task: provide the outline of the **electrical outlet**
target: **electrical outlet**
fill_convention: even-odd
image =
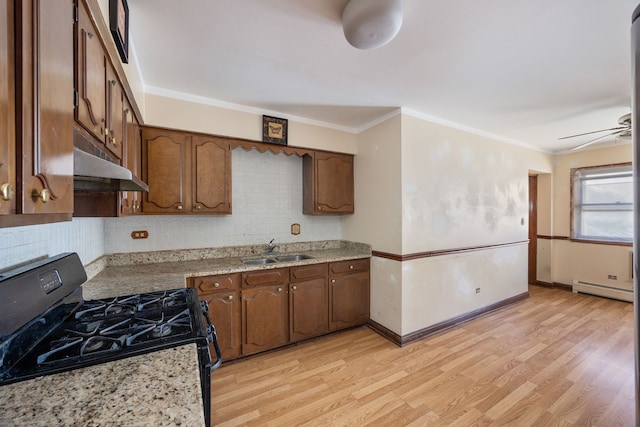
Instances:
[[[149,233],[145,230],[141,230],[143,231],[135,231],[131,232],[131,235],[132,239],[144,239],[148,238]]]
[[[480,293],[481,288],[476,288],[475,291],[475,293]]]
[[[617,275],[608,275],[608,279],[611,280],[617,280]]]

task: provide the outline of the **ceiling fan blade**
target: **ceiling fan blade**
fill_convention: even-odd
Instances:
[[[624,130],[629,129],[629,126],[621,126],[613,128],[599,130],[595,131],[589,132],[558,138],[560,140],[572,138],[586,135],[598,133],[603,132],[611,131]]]
[[[602,139],[610,136],[617,135],[623,133],[628,130],[628,127],[624,127],[621,129],[616,131],[599,137],[586,142],[575,147],[570,149],[570,151],[575,151],[586,147],[592,144],[597,142]]]

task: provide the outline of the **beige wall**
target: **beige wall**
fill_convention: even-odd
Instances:
[[[262,137],[262,115],[253,113],[223,108],[205,103],[173,98],[147,93],[145,97],[145,124],[241,138],[260,141]],[[289,119],[288,124],[288,144],[292,146],[326,150],[355,154],[357,149],[357,135],[352,133],[300,122]]]
[[[593,283],[629,289],[632,282],[630,276],[630,257],[631,247],[584,243],[561,240],[552,240],[551,278],[553,282],[571,285],[574,279],[581,280]],[[632,144],[627,144],[598,149],[586,150],[555,156],[554,160],[553,181],[553,236],[570,237],[570,207],[571,203],[570,172],[572,168],[632,162]],[[608,279],[609,275],[617,276],[617,280]]]

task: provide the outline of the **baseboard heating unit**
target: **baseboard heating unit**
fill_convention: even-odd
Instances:
[[[605,297],[629,302],[633,302],[633,291],[625,289],[618,288],[576,280],[573,281],[572,291],[575,293],[582,293]]]

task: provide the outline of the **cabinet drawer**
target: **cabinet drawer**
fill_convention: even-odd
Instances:
[[[198,290],[199,293],[204,293],[222,290],[233,290],[237,289],[238,281],[238,274],[231,274],[229,275],[225,275],[207,276],[191,278],[191,285]]]
[[[247,272],[242,274],[242,288],[250,288],[258,286],[280,284],[284,284],[288,283],[288,269],[284,268],[278,269],[257,271]]]
[[[356,272],[369,271],[369,259],[365,258],[331,263],[329,265],[329,273],[332,275],[336,275],[349,273]]]
[[[291,283],[304,281],[318,278],[322,278],[327,276],[327,266],[326,262],[321,264],[305,265],[306,266],[292,267],[290,269],[289,277]]]

